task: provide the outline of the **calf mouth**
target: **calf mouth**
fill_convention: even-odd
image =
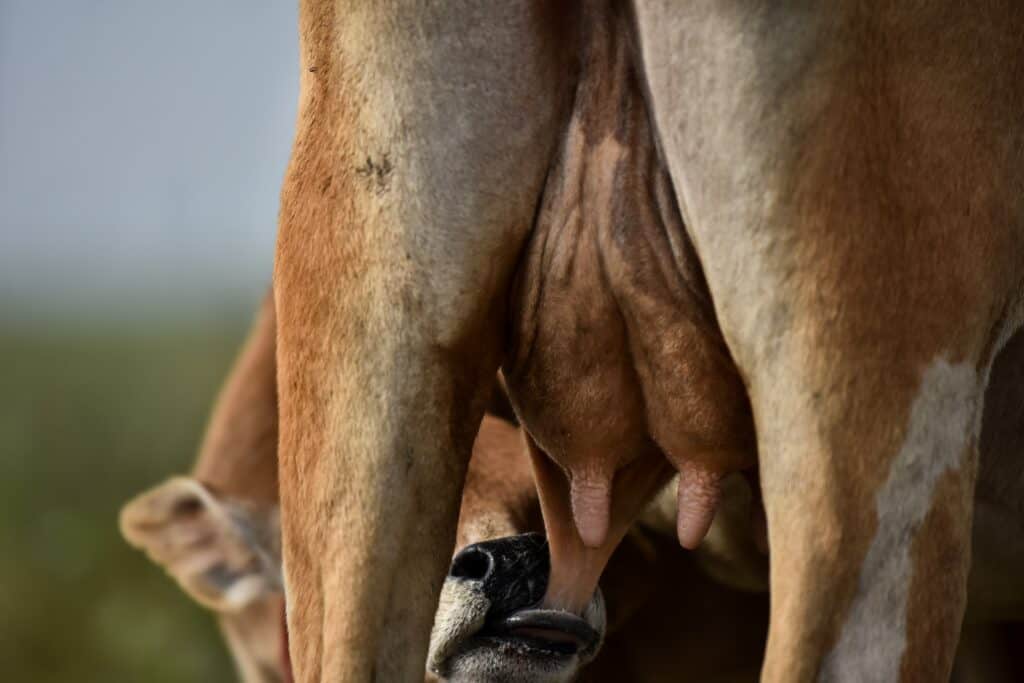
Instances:
[[[427,669],[443,680],[459,683],[563,683],[573,679],[578,670],[595,656],[601,645],[605,628],[605,605],[600,590],[596,591],[582,615],[541,607],[546,589],[549,569],[547,543],[540,534],[521,534],[467,546],[457,554],[443,588],[432,632]]]
[[[475,626],[466,623],[464,628],[449,632],[442,642],[432,641],[433,655],[428,668],[443,680],[456,683],[564,683],[574,679],[581,668],[595,656],[602,644],[605,626],[604,599],[598,591],[582,617],[565,611],[541,609],[535,605],[504,614],[481,615]]]
[[[484,641],[479,644],[495,644],[500,646],[504,642],[518,646],[521,650],[547,657],[572,657],[578,654],[587,653],[596,648],[600,640],[600,633],[583,619],[574,614],[555,610],[525,609],[510,615],[494,623],[488,623],[471,640]]]

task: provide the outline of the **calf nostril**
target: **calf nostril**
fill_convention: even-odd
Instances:
[[[478,581],[482,581],[490,574],[493,567],[493,559],[490,553],[475,546],[469,546],[458,553],[452,562],[449,574],[451,577]]]

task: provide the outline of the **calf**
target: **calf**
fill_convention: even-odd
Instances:
[[[750,537],[748,520],[759,513],[759,502],[745,481],[734,476],[724,482],[723,500],[705,543],[692,556],[673,544],[676,510],[671,488],[665,488],[613,554],[602,582],[609,622],[605,630],[600,612],[591,624],[603,646],[592,666],[580,670],[594,655],[596,643],[574,643],[559,631],[516,624],[513,629],[497,629],[508,610],[532,606],[547,582],[546,546],[534,532],[540,528],[538,501],[520,433],[506,421],[487,416],[474,446],[461,507],[455,553],[436,616],[428,667],[450,681],[565,681],[577,675],[584,681],[665,680],[684,668],[692,679],[716,683],[756,681],[767,627],[767,562]],[[245,683],[273,683],[290,678],[284,626],[275,471],[274,311],[268,300],[215,409],[200,455],[191,477],[175,477],[126,504],[121,518],[124,535],[170,572],[188,594],[217,615]],[[1021,673],[992,624],[1023,618],[1019,573],[1024,567],[1018,528],[1005,502],[1019,500],[1021,485],[1013,456],[1024,427],[1024,335],[1010,341],[996,364],[985,417],[982,464],[974,530],[976,563],[971,582],[968,633],[958,661],[957,682],[1008,683]],[[506,414],[498,392],[490,410]],[[670,620],[683,628],[665,629]]]
[[[683,660],[698,679],[712,683],[756,679],[766,625],[767,603],[763,594],[765,562],[733,523],[721,525],[699,560],[679,551],[665,531],[660,508],[652,507],[646,521],[631,532],[613,556],[603,582],[604,594],[589,615],[587,629],[570,638],[550,614],[538,614],[536,623],[503,623],[507,616],[540,602],[548,579],[548,558],[532,471],[519,429],[501,418],[486,416],[474,445],[461,505],[455,552],[436,615],[426,678],[459,681],[570,681],[596,655],[600,661],[582,672],[583,681],[662,680]],[[241,677],[247,683],[275,683],[290,680],[281,575],[280,530],[276,491],[276,400],[274,364],[274,309],[268,299],[216,405],[196,464],[190,476],[174,477],[125,504],[121,517],[122,534],[174,577],[187,594],[217,615]],[[656,627],[682,614],[693,628],[679,633]],[[751,505],[740,481],[733,513]],[[711,577],[707,568],[742,588],[738,591]],[[507,412],[500,400],[493,401],[492,412]],[[650,580],[638,581],[637,576],[651,572]]]

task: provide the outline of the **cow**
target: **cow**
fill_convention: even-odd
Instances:
[[[529,458],[519,429],[498,415],[510,416],[499,391],[489,407],[474,445],[461,505],[455,551],[436,618],[426,679],[462,681],[568,681],[597,655],[595,665],[584,670],[582,680],[598,683],[626,680],[663,680],[682,661],[699,679],[713,683],[755,680],[767,625],[765,559],[731,522],[720,523],[698,559],[681,552],[671,540],[671,515],[666,518],[663,503],[655,505],[615,552],[603,582],[609,612],[595,611],[589,642],[545,641],[544,627],[497,629],[506,613],[537,602],[547,581],[548,556]],[[166,570],[190,597],[216,614],[243,683],[280,683],[291,680],[285,629],[277,493],[277,439],[273,299],[267,299],[214,408],[193,472],[173,477],[135,497],[123,507],[120,522],[123,536]],[[729,513],[744,516],[753,499],[738,480]],[[684,610],[691,628],[667,632],[657,626]],[[641,583],[636,575],[650,571],[655,574]]]
[[[994,360],[1022,322],[1024,183],[1024,6],[1011,0],[829,3],[636,0],[631,3],[357,3],[305,0],[300,4],[301,84],[295,143],[282,191],[274,291],[279,318],[280,481],[284,576],[293,663],[299,681],[418,680],[454,536],[466,466],[494,372],[501,364],[531,447],[552,561],[544,607],[564,611],[563,627],[580,627],[603,566],[634,518],[674,471],[680,476],[677,533],[683,546],[701,541],[727,475],[741,471],[760,480],[771,552],[771,622],[762,675],[766,683],[824,680],[934,681],[948,678],[965,608],[981,414]],[[1004,517],[1020,527],[1015,503]],[[1016,452],[1003,465],[1019,473]]]

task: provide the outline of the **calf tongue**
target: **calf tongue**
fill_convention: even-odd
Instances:
[[[721,475],[689,462],[683,462],[679,468],[679,476],[677,506],[677,534],[680,544],[687,549],[695,549],[706,535],[713,519],[721,491]]]

